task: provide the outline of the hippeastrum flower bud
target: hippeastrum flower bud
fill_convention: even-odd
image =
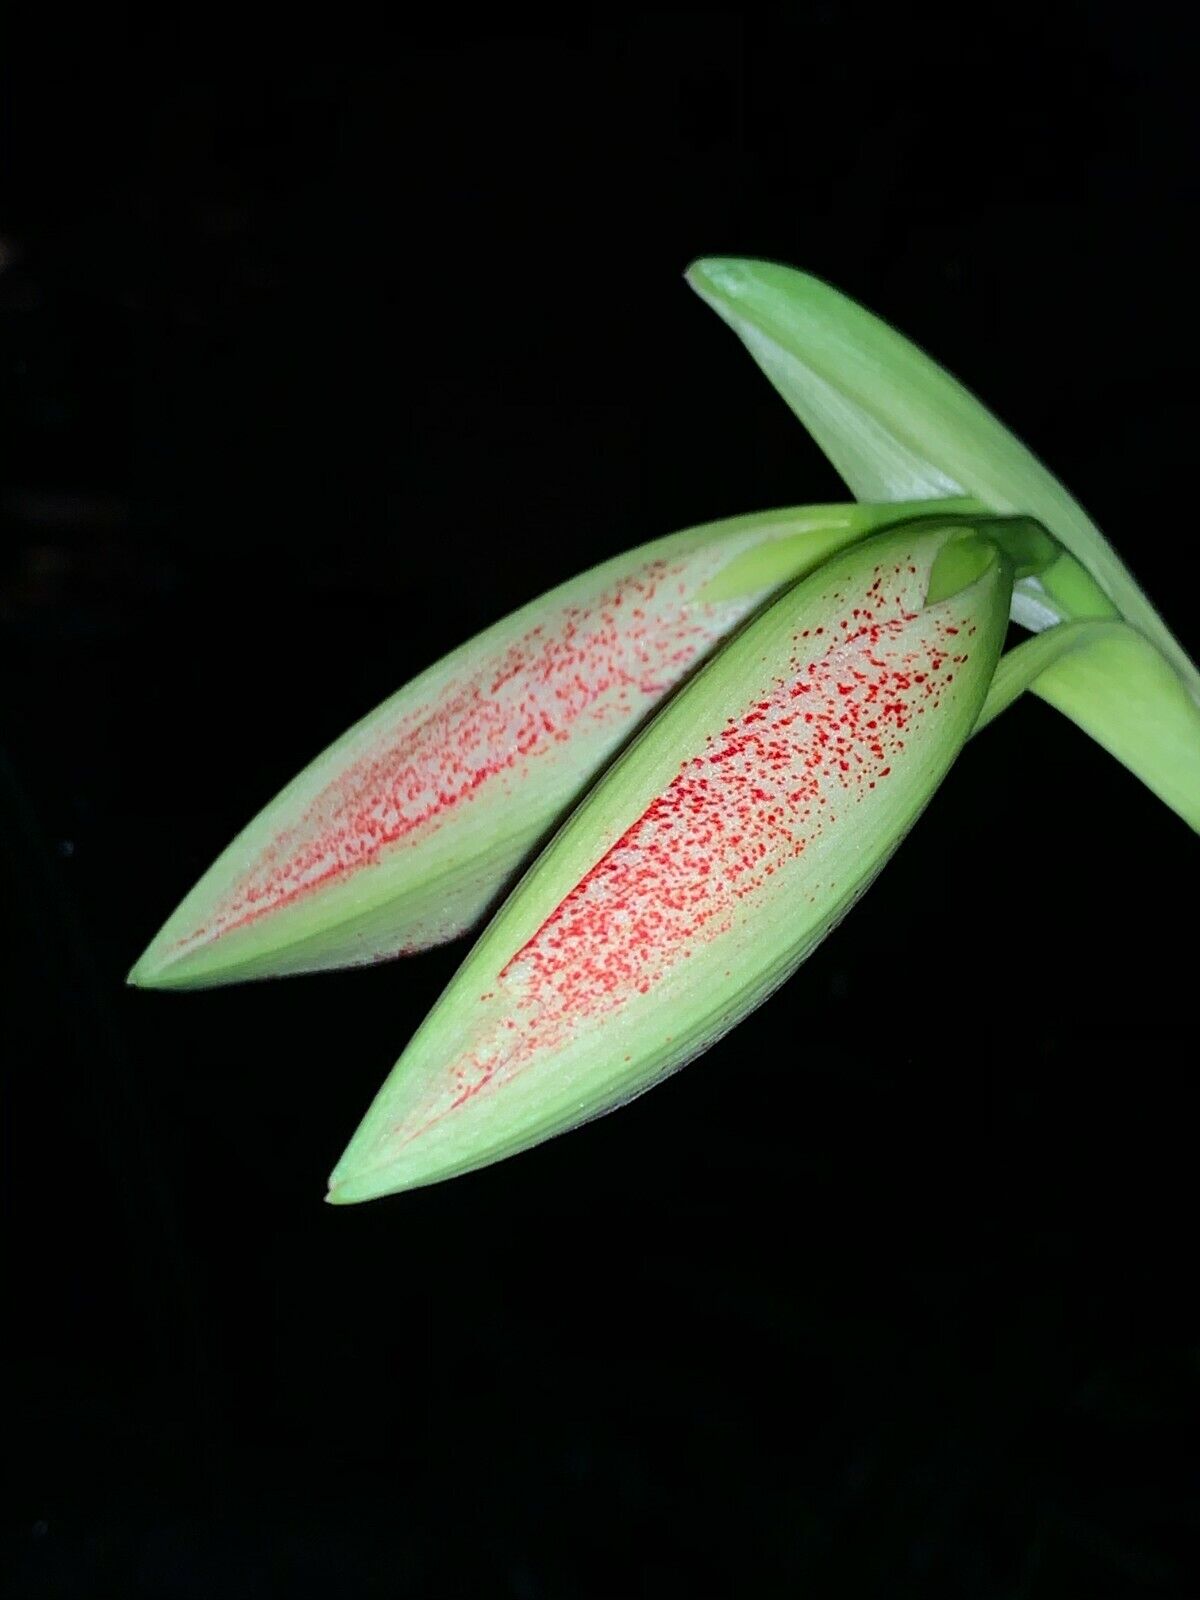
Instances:
[[[327,749],[251,822],[182,902],[133,969],[129,981],[146,987],[186,987],[369,962],[447,941],[472,926],[547,830],[667,693],[778,586],[798,577],[847,544],[929,506],[814,506],[740,517],[685,531],[625,553],[560,586],[485,631],[419,676]],[[970,500],[937,510],[978,509]]]
[[[979,530],[941,518],[906,524],[839,553],[761,612],[679,691],[590,792],[494,918],[398,1062],[331,1178],[331,1201],[352,1202],[431,1182],[487,1164],[616,1107],[705,1050],[783,982],[866,889],[937,788],[980,713],[1003,641],[1011,586],[1010,564]]]
[[[1076,619],[1122,618],[1154,648],[1142,649],[1127,631],[1097,629],[1023,658],[1022,671],[1034,660],[1044,663],[1032,688],[1104,745],[1195,828],[1200,804],[1192,779],[1200,743],[1200,674],[1110,544],[1069,492],[981,402],[909,340],[853,300],[808,274],[766,261],[716,258],[694,262],[686,277],[698,294],[729,324],[857,496],[873,502],[934,494],[971,494],[990,509],[1033,515],[1065,548],[1053,566],[1016,583],[1012,619],[1035,631]],[[1134,703],[1150,715],[1154,736],[1144,738],[1130,709]]]

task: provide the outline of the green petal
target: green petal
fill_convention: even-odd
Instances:
[[[699,1054],[783,982],[864,891],[931,797],[978,717],[1003,641],[1011,581],[1009,563],[971,532],[939,518],[907,525],[841,552],[748,623],[658,714],[587,796],[495,917],[399,1061],[330,1180],[332,1201],[357,1201],[433,1181],[486,1164],[609,1110]],[[928,606],[926,588],[953,570],[974,581]]]
[[[833,551],[926,506],[808,506],[740,517],[685,531],[626,553],[562,585],[474,638],[402,689],[324,752],[251,822],[187,896],[131,972],[129,981],[147,987],[190,987],[374,961],[452,939],[477,921],[540,839],[663,697],[780,584],[810,570]]]
[[[766,262],[736,259],[707,259],[696,262],[686,275],[693,288],[731,326],[859,498],[875,501],[968,493],[995,511],[1024,512],[1038,519],[1074,555],[1121,614],[1161,651],[1183,680],[1193,698],[1200,701],[1200,675],[1102,533],[1060,483],[990,411],[911,342],[855,302],[808,274]],[[1048,610],[1045,623],[1081,612]]]
[[[1080,621],[1062,624],[1027,641],[1001,658],[975,731],[981,729],[1027,688],[1067,715],[1134,772],[1194,829],[1200,830],[1200,709],[1158,652],[1124,621]]]

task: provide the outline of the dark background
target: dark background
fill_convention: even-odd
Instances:
[[[192,28],[55,25],[11,52],[0,274],[5,539],[0,577],[3,914],[14,937],[4,976],[6,1378],[3,1578],[14,1597],[596,1596],[1193,1596],[1198,1329],[1186,1297],[1194,1271],[1195,840],[1182,823],[1047,707],[1023,702],[971,747],[876,890],[786,989],[703,1060],[628,1110],[479,1175],[356,1209],[323,1207],[323,1179],[385,1071],[462,956],[461,946],[376,969],[182,996],[125,991],[122,976],[174,904],[241,824],[326,742],[443,650],[558,580],[629,545],[709,517],[840,494],[831,469],[680,273],[698,253],[764,254],[818,271],[894,320],[985,396],[1078,492],[1194,650],[1193,528],[1175,503],[1195,477],[1195,52],[1164,11],[1084,6],[977,9],[937,26],[823,4],[756,14],[681,11],[482,26],[451,10],[404,31],[330,12],[296,57],[293,17],[261,39],[206,12]],[[904,1021],[882,1052],[855,1024],[878,1005],[882,948]]]

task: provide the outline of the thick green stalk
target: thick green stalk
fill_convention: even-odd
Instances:
[[[1200,832],[1200,709],[1158,651],[1126,622],[1118,619],[1067,622],[1034,636],[1001,658],[975,731],[979,731],[1027,688],[1076,722],[1194,828]]]

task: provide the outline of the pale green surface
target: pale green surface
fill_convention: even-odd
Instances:
[[[820,444],[857,497],[873,501],[938,494],[970,494],[997,512],[1024,512],[1038,519],[1083,565],[1122,614],[1163,652],[1199,699],[1200,676],[1112,547],[1065,488],[988,409],[917,347],[869,311],[815,277],[765,261],[716,258],[697,261],[687,274],[691,286],[734,329],[779,391]]]
[[[504,648],[556,607],[585,603],[614,581],[651,560],[685,561],[696,585],[693,604],[707,607],[720,633],[727,634],[781,585],[811,570],[831,553],[890,523],[931,508],[890,504],[880,507],[853,504],[788,508],[713,522],[631,549],[553,589],[464,644],[392,696],[322,753],[247,826],[183,900],[130,973],[129,982],[145,987],[188,988],[369,962],[452,939],[479,921],[549,829],[622,745],[649,708],[643,703],[627,721],[577,725],[570,740],[538,763],[536,775],[516,797],[490,785],[446,818],[434,833],[384,849],[369,869],[346,874],[243,926],[181,949],[180,942],[208,920],[212,909],[280,832],[303,813],[323,787],[390,736],[399,718],[413,714],[464,673],[486,652]],[[208,769],[214,786],[222,780],[216,765]]]
[[[1045,525],[1067,550],[1050,569],[1015,584],[1012,618],[1034,631],[1077,618],[1122,617],[1153,646],[1194,705],[1200,703],[1200,675],[1116,553],[1072,496],[991,412],[916,346],[863,307],[816,278],[780,265],[752,260],[715,258],[697,261],[686,275],[693,289],[734,329],[770,380],[813,435],[855,494],[872,501],[931,494],[971,494],[993,510],[1028,513]],[[1095,645],[1086,655],[1050,662],[1034,689],[1113,753],[1186,819],[1196,816],[1194,736],[1189,719],[1181,718],[1172,677],[1150,672],[1147,657],[1127,641]],[[1154,738],[1131,737],[1135,705],[1159,731]],[[1152,681],[1165,700],[1157,716],[1145,699]],[[1126,688],[1116,668],[1137,664],[1138,677]],[[1171,748],[1166,730],[1183,742]]]
[[[1059,625],[1028,640],[1002,657],[976,728],[977,733],[1027,688],[1071,718],[1140,779],[1195,830],[1200,830],[1200,710],[1158,652],[1126,622],[1119,620],[1083,620]]]
[[[667,704],[588,794],[494,918],[398,1062],[331,1178],[331,1200],[342,1204],[429,1183],[493,1162],[622,1104],[707,1048],[783,982],[866,889],[933,794],[978,717],[1002,645],[1011,583],[1007,561],[996,555],[969,589],[920,612],[913,637],[932,630],[951,605],[979,628],[969,658],[935,712],[914,721],[893,775],[816,848],[809,848],[748,912],[745,925],[699,949],[647,995],[628,994],[618,1010],[451,1111],[452,1069],[483,1040],[498,1038],[520,996],[504,992],[504,967],[705,742],[783,674],[801,628],[823,626],[837,613],[831,595],[902,550],[924,581],[957,526],[939,517],[846,549],[759,614]]]
[[[1006,652],[999,662],[974,731],[978,733],[1004,711],[1046,671],[1073,650],[1089,647],[1102,640],[1122,634],[1129,627],[1118,619],[1113,621],[1076,621],[1063,623],[1050,627]]]

